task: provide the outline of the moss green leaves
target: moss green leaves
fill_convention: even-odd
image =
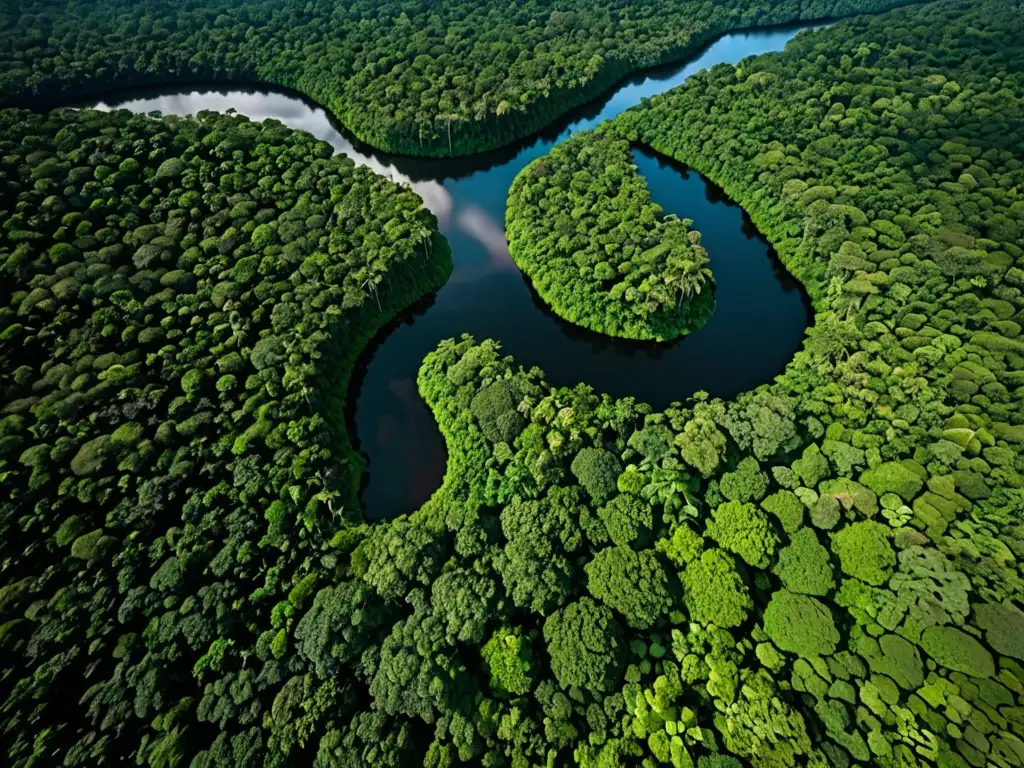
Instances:
[[[629,625],[638,629],[646,629],[654,625],[670,607],[672,602],[669,589],[668,575],[654,550],[635,551],[627,546],[616,546],[602,549],[585,568],[587,576],[587,587],[592,595],[621,614]]]
[[[485,436],[493,442],[503,442],[510,445],[525,425],[523,418],[516,409],[517,404],[507,382],[499,380],[480,391],[471,402],[470,409],[479,421]]]
[[[814,598],[781,589],[773,595],[765,610],[763,620],[764,630],[773,643],[781,649],[803,657],[828,656],[835,651],[840,638],[829,609],[822,603]]]
[[[749,456],[739,462],[735,471],[723,473],[719,486],[722,493],[727,499],[742,502],[759,501],[763,498],[768,487],[769,480],[767,474],[761,471],[757,460]]]
[[[785,532],[792,535],[800,528],[805,512],[805,507],[799,497],[791,491],[783,489],[771,494],[760,503],[762,507],[778,519],[780,525]]]
[[[599,509],[597,513],[604,524],[608,534],[614,544],[640,548],[649,543],[654,525],[654,514],[650,503],[631,493],[620,493]]]
[[[998,653],[1024,661],[1024,612],[1007,602],[1001,604],[981,603],[973,606],[978,626],[985,631],[985,637],[989,646]]]
[[[669,538],[659,540],[656,545],[657,549],[668,557],[670,561],[678,567],[682,567],[696,558],[704,548],[703,538],[685,523],[678,526]]]
[[[185,165],[182,159],[174,157],[166,160],[157,168],[155,177],[157,180],[174,179],[179,177],[185,172]]]
[[[876,586],[885,585],[896,564],[896,554],[890,543],[890,529],[885,525],[872,521],[860,521],[845,527],[832,535],[832,550],[838,556],[844,573]]]
[[[792,536],[790,543],[781,550],[774,570],[788,590],[796,593],[821,596],[825,595],[835,586],[829,551],[823,546],[812,528],[803,527]]]
[[[612,496],[617,490],[617,480],[622,468],[620,463],[613,453],[600,448],[587,447],[582,449],[573,460],[571,466],[572,472],[596,503],[601,503]]]
[[[621,628],[610,609],[585,596],[551,614],[544,623],[543,632],[553,672],[561,686],[566,689],[579,688],[596,695],[611,692],[621,674],[624,650]]]
[[[860,478],[860,482],[873,490],[876,494],[880,496],[888,492],[896,493],[905,501],[911,502],[924,485],[924,481],[920,475],[903,464],[896,462],[887,462],[864,472]]]
[[[498,697],[513,697],[523,695],[530,690],[533,680],[531,642],[517,631],[501,626],[491,636],[481,650],[481,654],[485,671],[489,674],[491,691]]]
[[[111,438],[106,435],[102,435],[82,444],[71,461],[71,469],[77,475],[84,476],[96,474],[103,468],[104,463],[111,451]]]
[[[876,640],[870,636],[864,635],[857,640],[857,650],[862,657],[866,659],[871,670],[889,677],[905,690],[917,690],[924,683],[924,668],[921,656],[917,648],[910,642],[899,635],[885,634]]]
[[[707,525],[706,534],[713,539],[723,548],[735,553],[751,566],[759,568],[767,568],[772,558],[779,540],[772,529],[766,514],[754,505],[737,501],[730,501],[718,506],[714,511],[712,519]]]
[[[511,503],[501,514],[502,528],[507,541],[502,558],[497,562],[507,592],[516,605],[546,616],[569,599],[578,570],[568,555],[581,544],[581,534],[576,522],[557,512],[565,509],[538,501],[524,501]]]
[[[687,565],[681,576],[684,589],[684,600],[693,620],[702,624],[713,624],[725,628],[738,626],[744,622],[752,605],[749,593],[739,574],[731,557],[720,549],[708,549]]]
[[[941,666],[978,678],[992,677],[995,673],[995,666],[992,656],[979,641],[956,627],[948,626],[935,626],[927,628],[921,637],[921,648]]]

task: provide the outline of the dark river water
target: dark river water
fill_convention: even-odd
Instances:
[[[327,141],[354,160],[416,190],[435,213],[452,249],[454,270],[447,284],[387,326],[361,356],[349,395],[349,408],[359,450],[367,457],[369,469],[361,498],[368,518],[387,518],[416,509],[440,486],[447,458],[444,443],[432,416],[418,394],[415,381],[422,358],[443,339],[469,333],[478,339],[493,338],[524,367],[539,366],[555,386],[585,382],[616,397],[630,395],[660,408],[700,390],[726,398],[770,380],[780,373],[799,345],[811,316],[806,297],[740,208],[728,201],[720,190],[698,175],[641,148],[633,154],[655,201],[668,213],[691,219],[702,233],[715,279],[716,310],[705,326],[690,336],[665,345],[615,340],[577,328],[556,317],[543,305],[509,257],[503,226],[507,192],[518,171],[571,133],[590,128],[651,96],[676,86],[698,70],[751,55],[780,50],[802,27],[787,27],[727,34],[684,64],[649,71],[626,81],[604,98],[564,118],[538,136],[514,146],[474,157],[430,160],[390,156],[361,145],[336,128],[323,110],[299,98],[271,90],[176,89],[117,93],[92,106],[185,115],[203,110],[236,111],[258,121],[272,117]]]

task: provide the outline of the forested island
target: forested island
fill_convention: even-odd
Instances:
[[[704,323],[713,309],[712,275],[698,231],[690,228],[692,221],[663,216],[660,207],[652,203],[645,182],[631,162],[629,142],[606,129],[578,135],[557,146],[549,155],[538,159],[518,175],[509,192],[506,227],[511,255],[542,297],[560,317],[598,333],[627,338],[664,341],[694,331]]]
[[[294,89],[328,108],[353,135],[377,148],[405,154],[443,156],[472,153],[499,147],[533,133],[569,109],[585,103],[634,70],[683,58],[728,30],[877,11],[913,0],[651,0],[639,4],[626,0],[581,0],[568,4],[539,0],[506,5],[460,0],[344,0],[30,0],[16,0],[0,9],[0,106],[50,104],[117,87],[178,81],[266,82]]]
[[[660,237],[684,223],[660,220],[628,166],[628,143],[637,142],[707,175],[745,208],[810,295],[816,315],[803,347],[778,379],[727,401],[700,394],[662,410],[578,386],[552,386],[541,371],[501,355],[500,340],[443,339],[421,365],[418,382],[449,447],[444,484],[416,513],[368,524],[357,506],[362,463],[349,442],[342,405],[358,353],[389,318],[448,279],[450,250],[418,196],[280,124],[206,112],[189,119],[69,110],[0,109],[0,479],[0,731],[5,765],[287,766],[577,766],[581,768],[1018,767],[1024,760],[1024,15],[1017,0],[941,0],[850,20],[798,37],[783,52],[712,68],[540,160],[579,163],[581,146],[605,158],[516,182],[509,215],[536,184],[563,206],[577,193],[589,209],[615,199],[596,186],[602,166],[626,185],[627,197]],[[84,34],[66,59],[95,72],[118,37]],[[232,29],[229,6],[208,0],[179,7],[204,30]],[[559,217],[543,215],[525,246],[543,242]],[[59,71],[39,60],[38,85]],[[87,15],[105,4],[68,6]]]

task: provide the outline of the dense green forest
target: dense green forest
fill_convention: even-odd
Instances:
[[[648,0],[528,0],[504,5],[464,0],[72,0],[12,0],[0,6],[0,103],[43,101],[57,103],[114,86],[181,81],[260,81],[296,89],[326,107],[357,137],[381,149],[419,155],[464,154],[501,146],[534,132],[562,113],[587,101],[633,70],[679,59],[729,29],[882,10],[909,0]]]
[[[509,192],[506,229],[510,252],[518,267],[530,278],[539,295],[563,318],[593,331],[626,338],[664,340],[697,330],[708,319],[714,306],[707,254],[691,221],[663,215],[660,207],[652,203],[645,182],[632,163],[629,143],[609,129],[580,134],[558,145],[548,155],[534,161],[518,175]]]
[[[338,408],[354,355],[390,314],[446,279],[448,250],[415,195],[329,154],[329,146],[279,126],[204,113],[194,120],[80,112],[0,111],[0,384],[4,393],[0,447],[0,633],[0,719],[5,765],[244,765],[744,768],[853,767],[1017,768],[1024,759],[1024,15],[1017,0],[940,0],[800,35],[784,52],[712,69],[616,119],[613,130],[703,172],[745,207],[810,294],[817,315],[803,348],[776,381],[727,402],[701,395],[662,411],[586,387],[556,388],[501,354],[497,341],[445,340],[422,364],[418,383],[447,441],[445,484],[418,512],[369,526],[353,503],[358,471]]]
[[[0,260],[2,271],[0,470],[6,498],[0,505],[0,646],[5,764],[47,764],[54,749],[68,765],[91,765],[131,755],[155,765],[175,765],[183,745],[210,747],[215,764],[242,764],[218,757],[239,724],[258,725],[288,681],[294,624],[322,582],[331,583],[331,560],[347,556],[348,526],[361,520],[355,497],[364,465],[347,440],[343,411],[346,383],[357,353],[392,314],[444,282],[451,267],[447,245],[416,195],[333,153],[329,145],[278,124],[201,112],[198,120],[62,110],[48,115],[6,109],[0,112]],[[298,736],[281,733],[271,748],[283,755]],[[270,664],[261,672],[243,661],[252,654]]]

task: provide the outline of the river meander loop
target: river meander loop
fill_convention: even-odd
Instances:
[[[740,208],[703,177],[639,147],[633,157],[655,200],[666,212],[693,220],[710,255],[715,281],[716,308],[709,322],[695,334],[668,344],[639,343],[600,336],[564,322],[545,307],[509,257],[503,226],[507,191],[520,170],[571,133],[589,129],[656,94],[677,86],[695,72],[720,63],[736,63],[745,57],[779,50],[806,25],[728,33],[686,62],[633,76],[596,102],[566,116],[531,140],[483,155],[449,159],[421,159],[390,156],[360,145],[343,134],[321,109],[297,96],[274,90],[223,90],[198,87],[113,93],[91,107],[186,115],[204,110],[235,111],[256,120],[273,118],[331,143],[336,150],[398,182],[410,184],[439,218],[440,229],[451,244],[454,268],[447,285],[410,308],[382,330],[361,356],[348,397],[354,441],[368,460],[369,471],[361,496],[367,518],[387,518],[417,509],[440,485],[445,469],[445,446],[432,416],[416,390],[416,374],[423,357],[443,339],[469,333],[478,339],[493,338],[524,367],[539,366],[553,385],[573,385],[581,381],[617,397],[630,395],[659,408],[701,390],[726,398],[770,380],[782,370],[800,344],[811,315],[806,297]]]

